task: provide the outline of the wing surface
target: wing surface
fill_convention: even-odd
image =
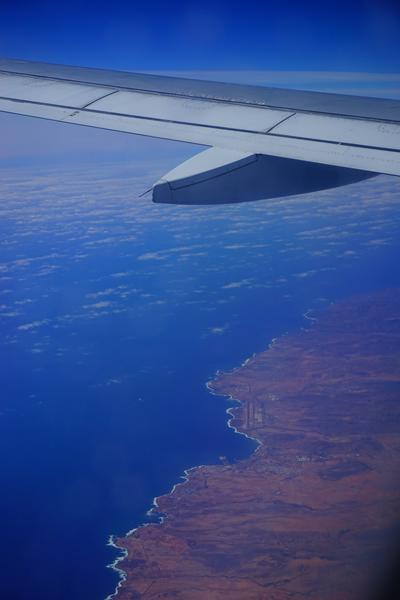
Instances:
[[[129,73],[5,59],[0,59],[0,111],[8,112],[141,135],[183,141],[246,155],[263,155],[374,173],[400,175],[400,101],[212,82],[153,75]]]

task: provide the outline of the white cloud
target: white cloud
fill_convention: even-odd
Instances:
[[[41,319],[43,320],[38,320],[18,326],[17,329],[21,331],[26,331],[30,330],[35,329],[49,323],[49,319]]]
[[[224,334],[229,328],[229,326],[230,325],[226,324],[222,326],[216,326],[209,329],[208,332],[209,334],[218,335]]]
[[[150,260],[165,260],[166,258],[165,254],[162,254],[162,252],[149,252],[138,256],[137,260],[141,261]]]
[[[232,289],[239,288],[247,286],[251,284],[253,280],[249,278],[245,279],[244,279],[237,281],[231,282],[221,287],[224,289]]]
[[[95,310],[105,308],[112,306],[113,303],[110,301],[99,301],[99,302],[91,304],[85,305],[83,307],[84,309]]]

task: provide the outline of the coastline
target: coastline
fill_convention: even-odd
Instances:
[[[122,547],[116,544],[114,535],[110,535],[108,540],[107,545],[112,547],[118,550],[121,554],[115,558],[113,562],[107,565],[107,567],[116,572],[119,578],[116,586],[114,591],[105,598],[105,600],[111,600],[117,597],[119,590],[123,584],[124,581],[126,580],[127,574],[124,570],[118,567],[118,564],[124,560],[128,556],[128,551]],[[130,535],[129,531],[126,535]],[[133,528],[132,533],[135,531]]]
[[[116,590],[109,598],[146,598],[151,587],[151,597],[162,597],[164,593],[174,593],[176,598],[222,598],[229,592],[234,599],[261,598],[259,588],[273,590],[279,600],[288,597],[275,575],[276,567],[285,574],[293,592],[306,590],[309,598],[321,598],[321,584],[326,598],[353,599],[349,586],[362,588],[367,559],[360,550],[360,537],[370,553],[382,552],[383,534],[371,543],[367,525],[371,520],[379,531],[389,527],[398,513],[393,500],[400,498],[400,489],[388,486],[390,468],[387,459],[400,444],[400,431],[392,432],[386,423],[379,423],[377,434],[371,434],[370,429],[376,418],[371,412],[379,402],[387,403],[387,410],[395,411],[388,387],[382,399],[377,397],[372,386],[364,411],[365,431],[361,427],[356,413],[349,414],[349,405],[341,397],[351,389],[352,403],[361,403],[360,390],[370,381],[400,380],[400,366],[384,345],[385,337],[393,341],[393,331],[384,325],[387,314],[400,321],[399,290],[341,300],[322,312],[320,319],[304,314],[313,326],[272,340],[267,349],[250,357],[230,372],[218,372],[206,385],[212,395],[224,396],[237,404],[226,409],[228,427],[258,444],[249,457],[236,463],[196,466],[189,468],[168,494],[154,498],[149,515],[160,513],[159,523],[146,523],[111,543],[123,553],[112,565],[120,577]],[[363,496],[357,495],[357,486],[364,487],[373,498],[379,488],[386,490],[387,498],[371,507]],[[383,331],[369,332],[368,309]],[[260,525],[267,539],[276,540],[260,547]],[[358,375],[366,360],[370,361],[371,373]],[[346,525],[358,520],[360,533],[356,535]],[[327,408],[314,404],[326,396],[331,399]],[[342,360],[343,348],[352,348],[348,360]],[[287,549],[281,557],[280,539],[287,540]],[[344,551],[341,531],[346,531],[346,546],[352,552]],[[336,527],[339,532],[336,542],[331,541]],[[245,565],[255,551],[258,558]],[[358,505],[358,515],[347,507]],[[377,355],[370,356],[371,341]],[[310,552],[317,558],[305,558]],[[349,568],[353,575],[349,585]]]
[[[234,411],[244,403],[240,398],[236,398],[229,394],[219,393],[212,388],[212,383],[217,380],[220,374],[231,375],[243,368],[260,354],[272,348],[281,339],[290,333],[286,331],[279,336],[271,338],[265,349],[258,352],[254,352],[240,363],[239,366],[235,367],[229,371],[216,370],[212,378],[205,383],[205,386],[211,395],[221,397],[225,397],[227,401],[234,402],[237,406],[228,407],[225,412],[228,416],[226,426],[234,431],[234,433],[243,436],[258,445],[249,453],[249,456],[257,452],[263,444],[261,440],[242,431],[232,423],[235,417]],[[107,596],[104,600],[112,600],[118,597],[119,590],[120,590],[127,578],[127,573],[118,565],[124,561],[128,555],[128,550],[123,546],[116,543],[117,539],[123,540],[128,537],[135,534],[135,532],[150,525],[152,523],[144,522],[127,531],[122,538],[118,538],[115,534],[110,534],[107,545],[113,547],[121,553],[106,567],[116,572],[119,578],[114,591]],[[190,472],[201,469],[208,465],[196,465],[185,470],[179,481],[172,486],[171,491],[162,496],[169,496],[173,495],[177,487],[186,483],[189,481]],[[146,514],[148,516],[156,515],[159,508],[157,501],[161,496],[155,496],[152,501],[151,505]],[[314,309],[308,309],[303,313],[302,317],[310,321],[309,328],[318,320],[307,315]],[[158,523],[162,524],[166,516],[161,514],[158,518]]]
[[[251,450],[250,455],[254,454],[263,445],[262,441],[239,430],[232,422],[235,416],[234,411],[242,404],[242,400],[235,398],[231,395],[217,393],[212,387],[212,383],[223,373],[232,374],[248,364],[253,359],[259,354],[266,350],[260,350],[262,351],[253,353],[238,366],[229,371],[224,372],[217,368],[214,376],[204,384],[210,394],[214,396],[225,397],[227,401],[234,402],[237,406],[228,407],[225,412],[228,416],[226,426],[234,431],[234,433],[243,436],[248,439],[257,444],[255,448]],[[121,552],[113,561],[106,566],[117,573],[119,579],[113,592],[108,595],[104,600],[112,600],[118,597],[119,590],[120,590],[127,578],[127,572],[117,565],[121,563],[128,557],[128,550],[123,546],[116,543],[117,538],[123,540],[128,537],[135,534],[138,530],[146,527],[151,524],[144,522],[126,532],[122,538],[118,538],[115,534],[110,534],[107,545],[112,547]],[[184,474],[180,476],[181,481],[174,484],[170,492],[162,496],[169,496],[173,495],[177,487],[186,483],[189,481],[190,472],[204,468],[209,465],[196,465],[184,470]],[[161,496],[154,496],[150,507],[146,513],[149,516],[156,514],[159,509],[157,501]],[[284,336],[287,335],[287,331],[280,336],[272,338],[268,344],[265,349],[269,349]],[[157,519],[161,525],[166,517],[161,514]],[[306,320],[308,310],[302,315]]]

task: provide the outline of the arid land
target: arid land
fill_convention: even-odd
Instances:
[[[219,374],[210,385],[215,394],[232,397],[241,402],[232,411],[232,424],[240,431],[259,440],[261,444],[248,459],[235,463],[195,468],[189,471],[187,481],[176,486],[171,494],[157,498],[158,510],[166,516],[161,524],[149,524],[116,542],[128,555],[117,565],[127,573],[118,594],[118,600],[173,598],[179,600],[280,600],[293,599],[330,600],[353,600],[373,597],[392,552],[400,521],[400,290],[389,290],[380,293],[354,297],[337,303],[319,314],[311,327],[286,336],[233,372]]]

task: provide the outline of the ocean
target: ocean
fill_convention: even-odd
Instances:
[[[1,378],[3,391],[0,407],[1,482],[0,511],[2,546],[0,596],[9,600],[55,599],[103,599],[114,591],[119,574],[107,567],[119,553],[107,544],[110,535],[120,535],[146,521],[154,497],[169,492],[188,467],[242,459],[254,449],[256,444],[228,428],[226,410],[232,403],[209,393],[205,385],[218,370],[231,370],[252,354],[266,348],[273,338],[311,324],[303,315],[348,295],[400,285],[400,180],[383,176],[344,188],[290,199],[206,208],[159,206],[137,196],[153,178],[153,174],[128,164],[107,164],[100,168],[3,168],[0,180],[0,258]]]

